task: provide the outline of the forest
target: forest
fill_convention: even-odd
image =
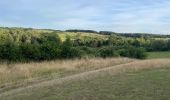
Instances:
[[[57,30],[43,29],[21,28],[15,28],[1,27],[0,30],[0,59],[2,60],[22,62],[33,61],[51,60],[60,59],[80,58],[93,57],[104,57],[102,58],[111,57],[128,57],[132,58],[143,59],[147,58],[147,53],[145,52],[154,51],[169,51],[170,49],[170,41],[168,37],[170,37],[170,36],[166,35],[147,34],[133,33],[119,33],[104,31],[96,32],[98,31],[88,30],[69,30],[63,31]]]

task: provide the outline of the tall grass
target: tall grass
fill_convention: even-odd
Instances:
[[[122,58],[108,58],[104,59],[100,58],[94,58],[90,59],[83,59],[65,60],[47,61],[41,62],[23,63],[10,64],[4,63],[0,65],[0,86],[9,83],[7,84],[13,83],[17,83],[17,82],[21,83],[24,81],[31,81],[39,79],[46,77],[46,78],[50,77],[54,77],[56,78],[57,76],[60,77],[63,75],[67,75],[75,73],[84,72],[84,71],[93,70],[116,65],[129,62],[134,61],[134,59]]]
[[[110,70],[106,69],[108,70],[103,70],[103,74],[104,73],[108,72],[106,73],[115,74],[121,73],[132,72],[137,72],[142,70],[146,70],[161,69],[169,69],[170,67],[170,59],[165,59],[166,58],[162,59],[154,59],[144,60],[140,60],[130,63],[122,65],[117,66],[113,68],[110,68]],[[98,73],[98,74],[102,74],[102,73]]]

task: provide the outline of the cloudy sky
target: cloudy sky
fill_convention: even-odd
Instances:
[[[14,27],[23,27],[42,28],[59,29],[63,30],[68,29],[90,29],[100,31],[98,30],[103,30],[119,32],[140,32],[170,34],[170,0],[0,0],[0,26],[5,27],[3,26]]]

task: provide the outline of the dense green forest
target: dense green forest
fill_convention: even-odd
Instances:
[[[97,32],[98,31],[88,30],[69,30],[63,31],[57,30],[43,29],[21,28],[13,28],[1,27],[0,30],[0,59],[2,60],[17,61],[35,61],[59,59],[63,59],[89,57],[114,57],[121,56],[126,57],[143,59],[147,57],[146,51],[166,51],[170,50],[170,44],[169,35],[142,34],[132,33],[119,33],[103,31]]]

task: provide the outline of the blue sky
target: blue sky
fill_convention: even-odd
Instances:
[[[103,30],[119,32],[138,32],[157,33],[161,33],[163,34],[170,33],[170,0],[0,0],[0,26],[5,27],[3,26],[14,27],[22,27],[43,28],[58,29],[62,30],[69,29],[90,29],[100,31],[98,30]]]

